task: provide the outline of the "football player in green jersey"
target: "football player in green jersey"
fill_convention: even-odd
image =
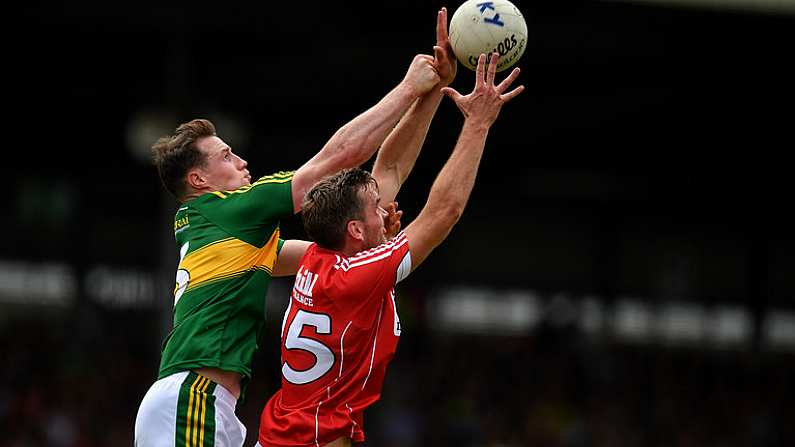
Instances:
[[[447,38],[447,16],[444,7],[437,15],[437,44],[432,55],[416,55],[402,81],[376,104],[339,129],[316,155],[295,172],[279,172],[253,181],[244,161],[217,134],[213,123],[199,118],[179,126],[173,135],[159,139],[152,148],[163,185],[181,202],[173,225],[180,258],[175,287],[173,328],[163,345],[158,378],[141,401],[135,425],[136,447],[212,445],[241,447],[247,431],[235,414],[236,403],[244,394],[258,340],[264,322],[265,296],[271,277],[293,275],[310,242],[280,239],[279,219],[299,211],[305,193],[317,181],[340,170],[363,164],[381,147],[373,169],[375,178],[401,185],[413,166],[442,97],[441,88],[451,83],[457,66]]]

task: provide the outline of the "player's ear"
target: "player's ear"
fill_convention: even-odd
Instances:
[[[363,241],[364,239],[364,226],[362,221],[356,220],[349,220],[346,226],[346,231],[352,238],[356,240]]]
[[[187,172],[186,179],[188,186],[194,189],[200,189],[206,185],[206,180],[200,171],[196,169],[192,169]]]

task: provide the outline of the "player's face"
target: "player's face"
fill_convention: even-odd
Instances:
[[[388,213],[380,206],[380,197],[376,187],[368,187],[364,193],[364,219],[365,229],[364,250],[369,249],[386,242],[386,233],[384,224],[384,220]]]
[[[206,165],[200,169],[209,187],[214,191],[219,191],[234,190],[250,184],[251,180],[250,174],[246,167],[247,162],[232,152],[232,150],[223,140],[216,136],[212,136],[197,140],[196,145],[206,156]]]

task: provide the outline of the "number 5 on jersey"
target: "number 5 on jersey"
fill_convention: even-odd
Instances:
[[[287,361],[283,364],[282,373],[286,380],[294,384],[300,385],[312,382],[323,376],[334,366],[335,356],[331,349],[318,341],[301,335],[304,325],[314,328],[316,334],[323,335],[331,335],[331,318],[325,314],[308,312],[301,308],[290,323],[284,345],[287,350],[296,349],[308,352],[316,358],[313,365],[307,369],[297,370],[290,366]],[[288,306],[286,317],[290,310]]]

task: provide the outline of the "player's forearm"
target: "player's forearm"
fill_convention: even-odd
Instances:
[[[436,215],[448,226],[454,225],[460,217],[468,201],[472,191],[488,133],[489,126],[466,119],[453,153],[438,175],[432,186],[426,206],[427,211]]]
[[[373,176],[378,180],[381,198],[385,203],[394,201],[402,185],[408,177],[414,166],[424,143],[430,124],[437,110],[443,96],[437,88],[417,99],[395,128],[389,135],[379,150],[373,169]]]
[[[374,172],[383,169],[395,169],[401,185],[409,175],[423,146],[432,120],[441,102],[443,96],[437,88],[417,100],[399,122],[395,129],[389,134],[380,149],[373,170]]]
[[[317,154],[297,171],[292,182],[294,206],[296,212],[301,209],[301,203],[307,190],[319,180],[324,177],[335,173],[342,169],[360,166],[370,158],[386,136],[416,99],[417,93],[411,85],[403,81],[375,105],[355,118],[339,129]]]
[[[417,97],[415,90],[407,82],[402,82],[376,104],[347,123],[335,133],[326,145],[329,151],[336,153],[344,153],[340,163],[334,166],[333,173],[340,169],[358,166],[367,161],[379,147]]]

